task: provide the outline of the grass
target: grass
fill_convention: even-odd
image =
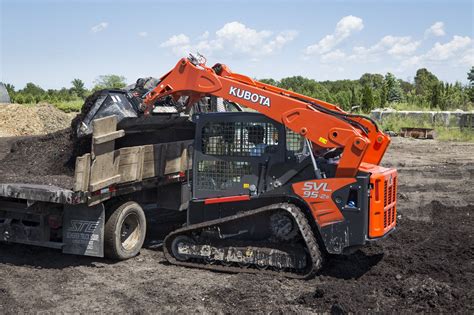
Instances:
[[[390,103],[386,104],[385,108],[391,108],[400,111],[441,111],[441,109],[439,108],[431,108],[428,103],[424,106],[420,106],[419,104],[409,103],[399,102],[401,103]],[[468,104],[467,106],[463,106],[458,109],[461,109],[465,111],[469,111],[474,110],[474,108],[472,104]],[[454,111],[454,109],[446,109],[446,111]]]
[[[84,101],[82,100],[76,100],[72,101],[66,101],[54,103],[52,104],[58,109],[67,113],[74,112],[79,112],[81,109],[84,103]]]
[[[434,125],[426,121],[409,118],[405,118],[394,116],[386,117],[379,124],[383,130],[388,130],[400,133],[401,128],[407,127],[410,128],[431,128],[435,129],[436,135],[435,139],[442,141],[453,141],[474,142],[474,130],[464,129],[457,127],[448,127],[441,125]]]
[[[436,139],[440,140],[441,141],[453,141],[470,142],[474,142],[474,130],[467,130],[469,129],[462,130],[459,128],[435,127],[436,133]]]
[[[405,127],[414,128],[434,128],[431,124],[426,121],[409,118],[402,117],[394,115],[388,117],[384,117],[381,122],[379,122],[380,127],[384,130],[388,130],[393,131],[399,133],[401,129]]]

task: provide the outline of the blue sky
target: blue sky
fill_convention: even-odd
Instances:
[[[160,76],[173,67],[180,57],[198,51],[207,57],[209,66],[219,62],[227,64],[233,71],[258,78],[279,78],[295,75],[301,75],[318,80],[357,79],[364,73],[381,73],[392,72],[399,78],[412,80],[417,68],[426,67],[442,80],[467,82],[466,73],[474,63],[474,15],[473,1],[238,1],[123,1],[0,0],[1,19],[0,80],[21,88],[29,81],[46,88],[69,87],[72,79],[81,78],[89,88],[100,74],[123,74],[130,83],[143,76]]]

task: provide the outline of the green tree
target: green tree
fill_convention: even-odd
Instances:
[[[126,78],[123,76],[116,75],[110,74],[112,75],[102,75],[100,76],[94,81],[95,85],[93,89],[93,90],[108,89],[120,89],[125,87],[126,85]]]
[[[387,100],[387,86],[385,81],[384,81],[380,91],[380,105],[382,108],[385,107]]]
[[[31,94],[25,94],[23,103],[26,104],[31,104],[35,103],[35,97]]]
[[[435,90],[434,87],[436,85],[440,82],[439,81],[437,77],[426,69],[427,68],[422,68],[417,70],[414,80],[415,81],[415,85],[416,93],[425,97],[429,98],[431,93]]]
[[[400,102],[402,99],[402,94],[403,92],[400,86],[400,83],[392,73],[387,73],[385,77],[385,81],[387,88],[387,101],[390,102]]]
[[[405,94],[406,94],[412,90],[414,85],[409,82],[399,79],[400,86],[404,93]]]
[[[25,88],[20,91],[24,94],[28,94],[32,96],[35,96],[44,94],[45,92],[42,88],[38,86],[33,83],[30,82],[26,84]]]
[[[380,74],[376,74],[364,73],[359,80],[359,83],[363,86],[367,85],[376,90],[377,89],[381,89],[383,85],[383,83],[384,77]]]
[[[259,80],[260,82],[274,86],[278,86],[278,82],[275,80],[271,78],[269,79],[263,79]]]
[[[472,66],[470,70],[467,75],[468,75],[468,79],[469,83],[468,92],[469,98],[471,102],[474,102],[474,66]]]
[[[440,108],[442,95],[442,82],[441,84],[437,84],[432,86],[431,91],[431,102],[430,104],[431,108]]]
[[[350,92],[341,90],[342,91],[337,92],[334,98],[335,98],[335,103],[345,110],[350,110]]]
[[[22,104],[24,104],[24,98],[22,94],[18,93],[14,95],[11,100],[13,103]]]
[[[374,105],[374,100],[373,96],[372,89],[369,85],[365,85],[363,88],[362,95],[362,104],[361,106],[363,111],[367,113],[371,111],[373,109]]]
[[[11,84],[7,84],[9,83],[5,84],[5,87],[9,95],[13,95],[15,92],[15,87]]]
[[[72,90],[77,96],[84,99],[87,91],[86,92],[85,86],[83,81],[79,79],[75,79],[70,83],[73,85]]]
[[[359,106],[360,104],[360,103],[357,92],[355,88],[356,87],[352,87],[351,92],[350,102],[351,108],[354,107]]]

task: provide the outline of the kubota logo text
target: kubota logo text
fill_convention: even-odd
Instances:
[[[259,103],[260,105],[270,107],[270,100],[268,97],[245,90],[231,86],[230,89],[229,94],[236,97],[241,98],[245,100],[250,101],[254,103]]]

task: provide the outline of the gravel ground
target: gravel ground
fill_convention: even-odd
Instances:
[[[168,231],[180,225],[180,221],[170,222],[169,216],[162,217],[154,213],[149,213],[150,221],[146,248],[134,259],[117,263],[102,259],[64,255],[54,250],[11,244],[0,244],[0,313],[37,312],[125,312],[129,313],[204,312],[220,313],[277,312],[319,313],[326,312],[337,314],[352,312],[397,312],[473,313],[474,198],[472,191],[474,180],[474,144],[395,138],[383,163],[399,168],[399,215],[397,231],[385,239],[374,243],[349,256],[331,257],[326,268],[314,279],[308,281],[290,280],[285,278],[239,274],[225,274],[173,266],[166,263],[158,242]]]

